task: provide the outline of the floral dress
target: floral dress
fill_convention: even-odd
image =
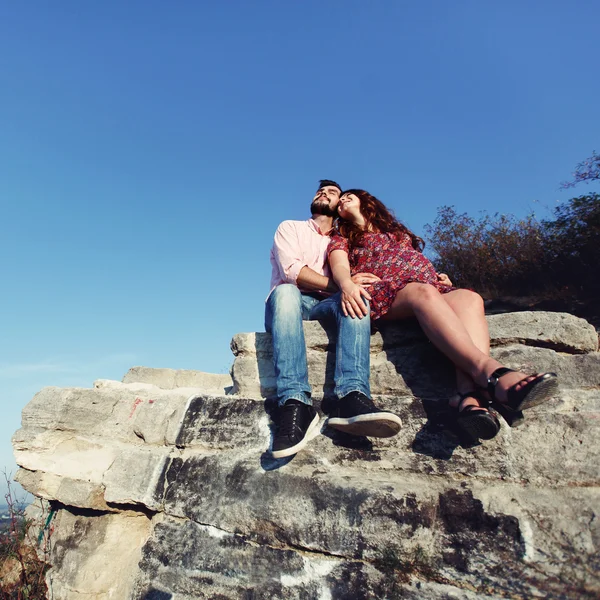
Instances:
[[[441,293],[447,293],[457,288],[441,284],[438,280],[437,274],[431,262],[420,251],[413,249],[410,236],[405,233],[398,235],[387,233],[376,233],[364,232],[359,246],[350,248],[347,239],[338,234],[333,235],[328,247],[328,256],[334,250],[342,250],[348,253],[351,273],[372,273],[382,279],[367,288],[372,298],[370,305],[372,320],[376,320],[388,312],[395,298],[397,292],[411,282],[431,284]]]

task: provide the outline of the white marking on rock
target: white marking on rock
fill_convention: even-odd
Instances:
[[[521,534],[525,547],[525,553],[524,560],[529,561],[533,561],[535,557],[536,551],[535,553],[534,537],[533,530],[528,520],[524,518],[519,518],[519,525]]]
[[[267,438],[270,434],[269,422],[269,418],[267,415],[263,415],[258,421],[258,427],[264,434]]]
[[[198,525],[199,528],[207,533],[211,537],[219,539],[222,539],[226,537],[230,537],[234,534],[223,530],[210,525]]]
[[[311,559],[306,557],[302,557],[303,563],[303,571],[296,574],[285,574],[281,575],[281,583],[286,587],[291,587],[303,585],[316,581],[320,583],[319,595],[317,596],[317,600],[332,600],[331,593],[325,581],[321,581],[342,561],[335,559]]]

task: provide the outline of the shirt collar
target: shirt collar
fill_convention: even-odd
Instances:
[[[309,227],[319,234],[320,235],[324,236],[328,236],[329,234],[333,230],[333,226],[332,225],[331,229],[326,232],[322,232],[322,231],[316,221],[312,218],[311,217],[308,221]]]

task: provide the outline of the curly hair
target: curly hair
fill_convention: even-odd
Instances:
[[[367,223],[367,230],[362,230],[355,224],[340,217],[338,218],[337,229],[341,235],[349,240],[350,246],[362,246],[362,235],[368,230],[380,233],[390,233],[395,235],[397,239],[403,234],[407,234],[411,240],[412,247],[422,253],[425,244],[423,239],[417,236],[395,218],[394,214],[378,199],[364,190],[358,189],[351,189],[343,192],[342,195],[347,194],[354,194],[360,199],[360,211]]]

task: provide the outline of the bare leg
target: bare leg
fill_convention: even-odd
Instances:
[[[483,300],[479,294],[469,290],[459,289],[445,294],[441,294],[441,298],[449,305],[460,320],[467,331],[471,339],[478,349],[488,355],[489,353],[489,332],[484,310]]]
[[[489,356],[489,332],[485,316],[483,300],[479,294],[469,290],[459,289],[441,295],[442,299],[450,306],[456,315],[460,319],[474,344],[480,351]],[[457,369],[456,373],[458,393],[463,394],[477,388],[472,378],[467,375],[464,371]],[[476,399],[467,397],[461,404],[461,408],[471,405],[479,407],[479,403]],[[449,402],[451,406],[457,407],[460,400],[456,397]]]
[[[483,300],[479,294],[470,290],[458,289],[440,296],[450,305],[465,327],[476,347],[488,356],[490,351],[489,331],[485,315]],[[476,385],[472,378],[457,368],[457,383],[458,391],[463,393],[473,389]],[[515,374],[512,379],[513,382],[518,382],[523,385],[536,377],[528,376],[523,380],[523,374]],[[479,404],[475,401],[467,400],[464,405],[472,404]],[[522,386],[516,386],[517,390]],[[511,386],[507,385],[505,389]]]
[[[466,316],[459,307],[460,317],[434,286],[414,282],[399,291],[388,313],[383,318],[387,320],[394,320],[412,317],[416,317],[429,340],[454,363],[457,368],[480,387],[486,386],[488,376],[496,369],[503,365],[489,356],[489,339],[483,342],[484,331],[487,338],[487,323],[480,316]],[[516,372],[504,376],[497,386],[497,396],[500,401],[506,401],[506,390],[522,381],[523,385],[528,379],[524,374]],[[460,295],[452,292],[445,295],[455,294],[453,304],[464,305],[465,295],[462,290]],[[467,385],[467,380],[461,379],[460,386]],[[466,318],[467,324],[463,323],[462,318]],[[475,339],[470,336],[470,330]]]

